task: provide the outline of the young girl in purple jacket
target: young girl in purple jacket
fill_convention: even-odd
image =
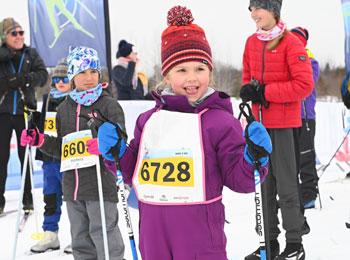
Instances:
[[[140,115],[136,123],[133,139],[120,160],[121,170],[126,183],[133,184],[139,201],[140,225],[140,238],[139,247],[143,260],[161,259],[166,260],[181,260],[200,259],[227,260],[226,249],[226,238],[224,233],[225,215],[222,199],[222,191],[224,186],[241,193],[249,193],[254,191],[254,174],[253,159],[248,151],[260,146],[271,153],[271,143],[265,128],[259,123],[255,122],[248,127],[249,137],[254,143],[248,148],[242,134],[242,128],[238,120],[234,118],[230,98],[227,94],[214,90],[211,86],[212,71],[213,67],[210,47],[202,28],[192,23],[193,18],[190,10],[177,5],[168,12],[168,26],[162,34],[161,40],[162,72],[164,79],[153,93],[156,104],[154,108]],[[98,138],[100,151],[106,158],[110,158],[110,150],[119,138],[114,125],[110,123],[104,123],[99,130]],[[268,157],[260,155],[261,168],[260,173],[262,177],[266,176]],[[123,146],[117,149],[123,151]]]

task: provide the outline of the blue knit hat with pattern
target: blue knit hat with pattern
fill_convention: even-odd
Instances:
[[[70,46],[69,49],[69,53],[67,58],[68,68],[67,75],[70,81],[78,74],[83,71],[90,69],[96,69],[101,75],[101,70],[100,59],[99,59],[97,51],[91,48],[83,46]]]

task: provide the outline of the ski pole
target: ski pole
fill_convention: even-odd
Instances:
[[[97,109],[96,109],[92,111],[94,118],[103,122],[108,122],[112,124],[116,127],[117,135],[118,133],[119,139],[116,145],[116,150],[113,151],[112,154],[115,159],[115,163],[117,176],[117,184],[119,188],[120,197],[121,197],[124,214],[129,237],[130,244],[133,257],[133,260],[137,260],[138,259],[135,241],[130,214],[129,208],[126,197],[125,190],[125,186],[122,174],[120,167],[119,154],[118,148],[121,142],[122,138],[122,136],[126,136],[126,133],[120,129],[120,128],[117,123],[112,122],[102,115],[102,113]],[[103,121],[95,116],[95,112],[99,113],[103,119]]]
[[[26,164],[28,163],[29,145],[28,143],[26,146],[25,152],[24,163],[22,170],[22,176],[21,183],[20,196],[18,204],[17,218],[15,230],[15,237],[14,241],[12,259],[14,260],[16,257],[16,250],[18,237],[20,220],[21,210],[22,201],[24,192],[25,179],[26,175],[26,168],[27,170]]]
[[[132,225],[130,214],[125,192],[125,186],[122,174],[120,167],[119,154],[118,148],[121,142],[123,134],[124,134],[120,128],[117,124],[113,124],[116,128],[117,133],[119,137],[119,138],[116,145],[116,153],[114,154],[115,162],[117,173],[117,180],[120,191],[120,195],[122,199],[122,204],[124,212],[129,238],[133,259],[136,260],[138,259],[136,247]]]
[[[29,145],[29,156],[28,160],[29,166],[31,186],[31,191],[33,200],[33,204],[35,221],[36,229],[36,234],[34,235],[38,236],[40,235],[38,227],[38,216],[35,197],[34,177],[33,172],[33,165],[31,148]],[[33,115],[26,106],[24,107],[25,127],[27,129],[29,129],[29,122],[31,122]],[[27,114],[28,112],[29,116]]]
[[[16,224],[15,231],[15,236],[13,248],[12,259],[13,260],[16,258],[16,251],[18,238],[20,219],[21,211],[21,207],[23,198],[25,183],[26,176],[27,172],[27,168],[29,153],[29,144],[26,144],[24,160],[22,170],[21,186],[20,191],[20,197],[18,203],[18,207]],[[26,126],[27,128],[27,123]]]
[[[97,179],[99,198],[100,210],[103,238],[105,257],[106,260],[109,260],[109,252],[107,235],[106,226],[106,222],[104,205],[104,201],[102,189],[103,189],[102,184],[101,175],[100,162],[99,157],[100,156],[96,155],[96,169]],[[97,130],[94,123],[94,119],[90,119],[90,121],[88,121],[88,124],[91,129],[93,137],[96,138],[97,136]]]
[[[306,100],[304,99],[302,100],[303,106],[303,107],[305,118],[305,124],[308,135],[309,135],[311,151],[313,154],[313,156],[316,160],[316,154],[313,143],[311,132],[311,130],[309,126],[309,121],[307,113],[306,104]],[[322,205],[320,193],[318,182],[319,178],[317,174],[317,172],[315,169],[316,186],[317,192],[319,197],[320,209],[322,209]]]
[[[259,167],[260,162],[254,157],[254,168],[255,190],[255,194],[256,216],[256,221],[257,227],[256,229],[259,236],[260,248],[260,260],[266,260],[270,258],[269,249],[269,245],[266,241],[265,236],[266,232],[265,231],[266,226],[265,225],[265,218],[263,208],[263,204],[261,184],[261,180],[259,171],[260,165]],[[239,105],[240,112],[245,116],[248,125],[256,120],[252,113],[250,106],[244,101]],[[261,107],[260,104],[259,113],[260,121],[261,119],[260,111]],[[244,111],[246,106],[248,110],[248,114]],[[248,132],[246,132],[246,136],[248,136]]]
[[[343,144],[347,138],[350,132],[350,126],[349,129],[346,134],[338,148],[337,148],[335,152],[327,164],[322,170],[321,175],[320,173],[319,179],[321,178],[325,171],[328,167],[335,156]]]
[[[136,260],[138,259],[135,241],[132,225],[129,209],[127,202],[125,191],[125,185],[123,179],[122,172],[120,171],[120,167],[117,166],[117,181],[119,188],[120,195],[122,199],[122,204],[125,216],[126,224],[129,236],[129,238],[133,259]]]

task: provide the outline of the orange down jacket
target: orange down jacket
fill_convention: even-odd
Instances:
[[[249,83],[253,77],[265,86],[265,98],[269,106],[266,108],[262,105],[262,123],[267,128],[288,128],[301,126],[301,100],[311,94],[313,87],[313,77],[311,63],[303,45],[299,39],[288,31],[285,36],[273,50],[267,50],[268,42],[259,40],[255,33],[248,38],[246,42],[243,59],[243,65],[242,86]],[[252,105],[253,112],[258,121],[259,115],[259,105],[256,103]]]

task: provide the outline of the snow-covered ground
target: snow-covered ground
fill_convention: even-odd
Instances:
[[[350,165],[345,161],[350,161],[350,145],[348,139],[339,151],[336,157],[325,171],[320,170],[318,175],[322,174],[319,185],[321,194],[322,210],[318,200],[315,209],[307,210],[305,214],[311,229],[311,233],[303,237],[307,260],[345,260],[350,259],[350,229],[346,229],[345,222],[350,222],[350,180],[344,180],[346,173],[350,171]],[[255,223],[255,215],[254,194],[237,194],[225,188],[223,199],[226,209],[226,218],[230,223],[225,226],[227,241],[227,253],[229,260],[243,260],[245,256],[257,248],[259,244],[258,237],[254,231]],[[317,119],[315,144],[317,157],[323,164],[327,164],[341,143],[350,126],[350,111],[344,111],[343,103],[317,102],[316,107]],[[31,216],[23,232],[18,235],[16,259],[36,260],[57,259],[74,259],[71,255],[63,254],[63,248],[70,243],[69,223],[65,206],[62,207],[63,211],[60,226],[59,236],[61,244],[60,250],[34,255],[30,255],[30,247],[36,243],[32,235],[41,231],[44,204],[41,187],[35,190],[37,221],[35,214]],[[0,260],[12,259],[15,228],[17,217],[15,212],[5,217],[0,218]],[[149,101],[140,102],[124,101],[121,103],[126,116],[126,127],[130,138],[132,137],[134,124],[139,113],[153,107],[153,103]],[[125,256],[126,260],[132,260],[132,256],[123,213],[120,207],[119,225],[126,245]],[[5,192],[6,200],[6,210],[18,209],[19,190],[9,190]],[[136,242],[138,245],[138,210],[130,209]],[[11,160],[9,166],[10,171],[17,172],[18,162]],[[238,116],[238,100],[232,99],[235,115]],[[284,234],[282,233],[279,238],[282,251],[284,248]],[[15,154],[16,144],[12,142],[11,155]],[[36,169],[40,169],[40,165],[35,165]],[[20,181],[12,181],[14,185]],[[8,182],[13,177],[9,175]]]
[[[334,164],[332,164],[325,172],[320,181],[320,188],[322,204],[322,210],[317,200],[317,208],[306,211],[306,216],[312,232],[308,235],[304,236],[304,243],[307,260],[341,260],[350,259],[350,229],[346,229],[345,222],[349,222],[350,196],[349,197],[350,185],[350,181],[344,180],[345,172],[343,172]],[[258,244],[258,238],[254,230],[254,194],[237,194],[225,188],[223,201],[226,207],[226,219],[231,223],[226,225],[225,229],[227,238],[227,252],[229,260],[241,260],[249,253],[257,248]],[[37,242],[30,237],[38,231],[41,232],[41,224],[43,220],[43,215],[42,189],[36,189],[35,194],[37,206],[37,226],[35,214],[31,216],[23,232],[19,234],[18,238],[16,259],[40,260],[47,259],[73,259],[72,255],[64,255],[63,248],[70,243],[69,223],[64,203],[62,217],[60,223],[60,229],[59,236],[61,244],[61,249],[56,251],[40,254],[30,254],[30,247]],[[16,220],[16,213],[0,218],[0,226],[1,234],[0,239],[1,255],[0,259],[5,260],[12,258]],[[124,218],[121,213],[119,225],[122,231],[126,248],[124,257],[128,260],[132,259]],[[16,209],[18,204],[19,191],[8,191],[6,194],[7,205],[5,210]],[[133,226],[136,237],[136,243],[138,240],[138,211],[131,208],[131,214]],[[284,247],[284,236],[282,232],[279,238],[282,250]]]

